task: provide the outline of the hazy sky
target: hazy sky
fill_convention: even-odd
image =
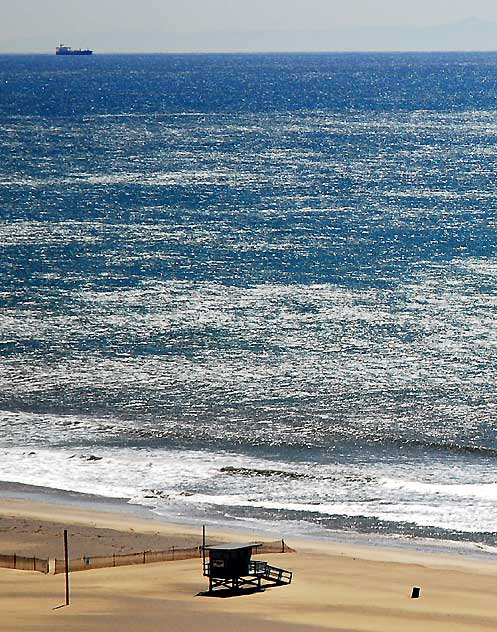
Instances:
[[[0,52],[52,52],[57,43],[91,47],[97,52],[141,52],[286,50],[465,50],[497,50],[497,2],[493,0],[329,0],[15,0],[0,0]]]

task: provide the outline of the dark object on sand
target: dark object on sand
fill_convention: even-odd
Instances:
[[[416,586],[412,588],[411,597],[411,598],[415,599],[420,597],[420,592],[421,588]]]

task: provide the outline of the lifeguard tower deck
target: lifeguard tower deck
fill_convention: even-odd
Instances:
[[[223,588],[233,592],[239,592],[241,588],[255,588],[262,591],[266,586],[289,585],[292,580],[292,572],[271,566],[267,562],[251,559],[252,551],[261,543],[251,543],[247,544],[222,544],[205,548],[209,555],[208,561],[204,558],[204,564],[203,575],[209,578],[209,594],[219,588]]]

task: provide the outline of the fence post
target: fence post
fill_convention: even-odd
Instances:
[[[174,552],[175,548],[173,545],[172,550],[172,560],[174,560]]]
[[[36,571],[36,558],[34,555],[33,560],[33,570]]]
[[[16,569],[16,557],[17,557],[15,553],[13,556],[13,568]]]
[[[113,553],[113,567],[115,567],[115,553]]]
[[[285,543],[283,538],[282,540],[282,553],[286,552],[285,551]]]
[[[70,602],[69,583],[69,563],[68,540],[68,533],[67,529],[64,529],[63,535],[65,567],[65,605],[68,606]]]
[[[144,564],[146,563],[145,558],[145,550],[143,553],[143,564]]]

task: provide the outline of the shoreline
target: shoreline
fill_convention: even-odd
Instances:
[[[83,526],[121,531],[131,522],[143,533],[174,537],[174,544],[200,542],[202,522],[193,520],[189,521],[182,516],[165,516],[154,511],[154,507],[130,503],[128,498],[115,498],[0,480],[0,516],[12,516],[61,524],[63,520]],[[224,538],[228,541],[238,540],[243,535],[249,540],[256,539],[275,540],[283,538],[294,543],[294,547],[316,550],[331,547],[337,547],[355,551],[361,551],[363,556],[376,558],[380,554],[391,556],[409,557],[414,554],[460,561],[464,559],[497,565],[497,549],[475,542],[399,536],[374,533],[368,534],[350,531],[332,531],[323,529],[321,533],[297,534],[285,530],[285,522],[281,522],[276,532],[275,525],[257,521],[223,524],[205,519],[206,531],[217,540]],[[160,543],[165,548],[166,544],[159,538]],[[0,548],[0,554],[7,552]],[[0,547],[2,540],[0,531]]]

